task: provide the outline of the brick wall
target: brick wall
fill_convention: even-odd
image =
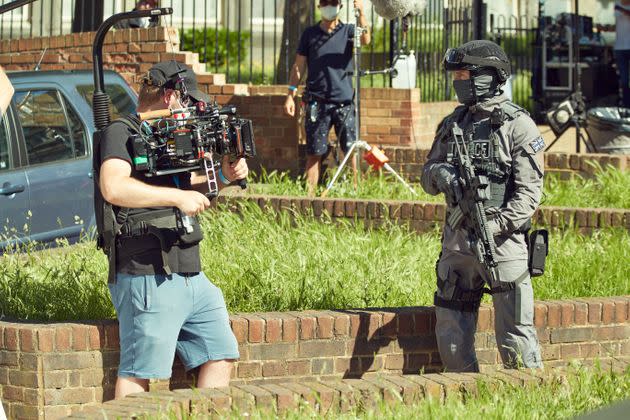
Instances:
[[[544,156],[546,173],[559,175],[563,179],[567,179],[576,174],[580,174],[584,176],[589,176],[593,174],[596,168],[593,164],[605,167],[609,165],[621,170],[628,170],[630,167],[630,155],[586,154],[547,152]],[[419,182],[422,174],[422,169],[426,161],[430,148],[417,149],[413,148],[390,146],[386,145],[383,149],[386,154],[391,160],[390,164],[395,170],[400,172],[408,179],[414,182]]]
[[[201,65],[197,54],[179,51],[179,34],[176,28],[157,27],[148,29],[130,29],[111,31],[106,37],[103,49],[104,68],[114,70],[121,74],[133,88],[138,87],[136,75],[145,73],[153,64],[166,59],[173,59],[190,65],[196,72],[205,73],[205,66]],[[46,52],[42,59],[41,70],[92,70],[92,47],[95,31],[62,36],[0,41],[0,63],[6,70],[32,70],[46,48]]]
[[[396,373],[416,373],[423,369],[428,372],[441,370],[441,365],[434,335],[435,314],[432,307],[410,307],[376,310],[316,311],[241,314],[231,315],[231,325],[239,344],[241,357],[234,371],[234,383],[315,378],[358,377],[371,372]],[[35,324],[0,322],[0,397],[10,418],[60,418],[79,406],[92,405],[112,398],[118,360],[118,333],[116,321],[107,321],[93,324]],[[535,302],[535,321],[545,362],[552,366],[560,360],[587,359],[630,355],[629,296],[623,297],[578,299],[563,301]],[[499,362],[493,329],[493,308],[484,304],[480,309],[476,345],[480,362],[489,367]],[[190,386],[191,378],[186,376],[180,363],[176,361],[171,386],[175,388]],[[152,388],[165,388],[168,383],[153,383]]]
[[[434,128],[444,116],[451,112],[453,108],[453,102],[420,103],[420,89],[363,88],[361,92],[363,125],[362,130],[362,138],[370,143],[421,148],[429,148],[433,138],[432,126]],[[253,96],[273,96],[281,97],[283,104],[287,91],[287,86],[283,85],[273,86],[249,86],[249,93]],[[300,143],[305,144],[304,133],[300,132]],[[300,95],[304,91],[300,88]],[[335,137],[331,131],[331,138]]]
[[[446,211],[445,203],[436,203],[409,201],[321,198],[256,195],[246,195],[235,197],[220,196],[218,202],[230,204],[233,211],[238,211],[238,203],[244,201],[255,203],[262,208],[270,208],[276,211],[286,212],[292,215],[297,214],[318,218],[322,216],[353,221],[359,219],[367,226],[377,227],[388,221],[407,225],[413,230],[420,232],[431,230],[444,222]],[[533,224],[553,229],[576,229],[582,232],[589,232],[595,229],[614,227],[630,229],[630,209],[573,208],[549,206],[543,206],[536,211],[533,218]]]

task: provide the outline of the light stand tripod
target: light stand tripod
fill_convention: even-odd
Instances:
[[[363,151],[368,152],[366,159],[371,166],[376,169],[384,168],[389,172],[408,189],[409,189],[415,197],[417,194],[415,190],[390,166],[388,158],[377,148],[370,146],[366,141],[356,140],[346,154],[344,159],[331,180],[326,189],[321,196],[325,198],[334,185],[341,172],[354,152],[358,152],[354,156],[359,157],[359,151]]]
[[[546,153],[555,145],[569,127],[573,126],[576,132],[576,153],[581,153],[581,143],[585,144],[587,152],[597,153],[598,151],[587,131],[584,133],[582,128],[586,126],[586,107],[580,84],[578,82],[576,90],[568,99],[559,104],[555,111],[551,111],[549,115],[564,115],[561,122],[564,123],[561,128],[552,128],[557,137],[553,140],[545,150]]]
[[[351,157],[355,159],[356,170],[355,177],[360,170],[360,151],[372,152],[372,156],[378,156],[372,166],[379,169],[382,167],[391,173],[411,191],[414,195],[418,195],[413,188],[389,165],[388,160],[380,150],[371,146],[365,141],[361,140],[361,77],[365,75],[380,74],[395,74],[396,70],[392,67],[381,71],[361,71],[361,64],[362,49],[361,40],[361,36],[367,31],[360,24],[360,9],[354,9],[356,23],[354,37],[354,68],[355,88],[354,99],[355,131],[356,137],[355,141],[345,155],[343,160],[321,196],[326,197],[332,188]]]
[[[587,152],[597,153],[597,149],[589,135],[587,130],[585,135],[582,128],[586,126],[586,104],[582,89],[581,81],[582,73],[580,59],[580,46],[579,42],[580,36],[579,0],[575,0],[574,5],[574,12],[571,25],[572,27],[570,32],[572,48],[568,49],[572,54],[573,67],[572,69],[575,88],[572,94],[564,101],[556,107],[556,112],[552,111],[547,115],[559,115],[559,109],[564,108],[566,114],[570,119],[559,121],[562,126],[560,129],[553,129],[553,125],[551,124],[556,137],[544,151],[548,151],[552,148],[569,126],[573,126],[576,132],[576,137],[575,141],[576,153],[581,153],[581,143],[585,144]],[[542,48],[547,48],[545,42]],[[568,120],[572,123],[567,124]]]

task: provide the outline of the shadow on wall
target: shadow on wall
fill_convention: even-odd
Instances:
[[[350,315],[359,316],[358,326],[354,327],[352,334],[356,334],[352,356],[343,378],[361,378],[365,373],[384,370],[401,371],[405,374],[416,374],[420,372],[436,372],[442,370],[442,365],[439,355],[434,331],[435,327],[435,315],[432,307],[410,307],[394,309],[370,309],[370,311],[381,311],[383,318],[383,324],[378,326],[377,315],[373,312],[351,310],[341,311]]]

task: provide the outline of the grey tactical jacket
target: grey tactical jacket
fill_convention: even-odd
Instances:
[[[507,170],[511,189],[505,204],[498,208],[488,208],[486,211],[492,220],[489,221],[497,246],[497,261],[505,261],[527,259],[527,249],[524,235],[518,230],[530,220],[539,204],[542,196],[544,167],[543,152],[545,146],[538,128],[527,112],[508,101],[505,96],[501,95],[470,107],[466,116],[459,123],[465,134],[471,133],[473,124],[488,120],[493,109],[500,107],[508,114],[499,131],[500,147],[498,158]],[[435,139],[423,170],[422,185],[425,191],[433,196],[439,194],[434,179],[436,165],[446,164],[448,143],[453,122],[457,115],[462,115],[465,110],[461,105],[444,122],[445,126]],[[453,230],[447,224],[444,229],[443,250],[472,254],[467,232],[463,229]]]

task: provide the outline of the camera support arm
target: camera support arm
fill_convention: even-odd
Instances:
[[[135,11],[116,14],[110,17],[98,28],[93,45],[94,88],[93,100],[94,122],[97,130],[103,130],[109,123],[111,118],[109,112],[109,98],[104,91],[104,78],[102,52],[105,38],[109,30],[117,23],[123,20],[151,17],[155,17],[173,14],[173,8],[159,8],[161,9],[143,10]]]

